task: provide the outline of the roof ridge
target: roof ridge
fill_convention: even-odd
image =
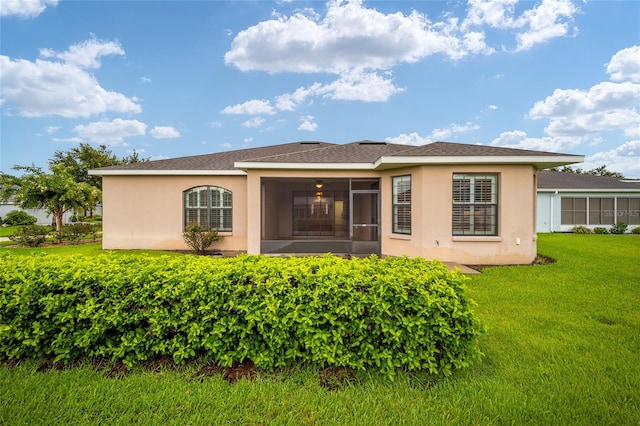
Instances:
[[[341,145],[335,143],[316,141],[318,142],[304,141],[299,142],[293,142],[293,144],[310,144],[317,144],[320,146],[309,149],[299,151],[283,153],[279,154],[273,154],[265,156],[248,158],[240,160],[239,161],[245,162],[258,161],[262,161],[270,158],[288,156],[296,154],[312,152],[335,147]]]

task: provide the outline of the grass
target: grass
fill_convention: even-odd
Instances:
[[[15,234],[20,227],[18,226],[0,226],[0,237],[8,237]]]
[[[0,424],[219,424],[504,424],[598,424],[633,425],[640,423],[640,259],[640,236],[542,234],[539,240],[539,253],[557,260],[555,264],[485,268],[482,275],[472,277],[467,292],[478,304],[475,310],[488,329],[480,342],[486,357],[480,364],[447,378],[437,378],[424,374],[400,374],[394,382],[362,371],[335,391],[324,388],[319,371],[306,367],[274,373],[261,372],[253,381],[243,379],[231,385],[219,375],[203,378],[194,377],[200,365],[189,365],[177,370],[167,367],[152,369],[137,368],[129,374],[114,378],[88,364],[62,371],[38,372],[39,363],[30,361],[12,367],[0,366]],[[99,244],[51,249],[94,253],[99,251]]]

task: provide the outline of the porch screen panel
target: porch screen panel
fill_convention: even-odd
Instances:
[[[636,225],[640,224],[640,198],[624,197],[618,197],[617,200],[617,213],[616,222],[623,222],[629,225]]]
[[[615,217],[614,202],[614,198],[589,198],[589,224],[597,225],[604,224],[613,225]]]
[[[561,197],[561,225],[587,225],[587,197]]]

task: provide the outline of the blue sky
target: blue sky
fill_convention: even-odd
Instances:
[[[586,155],[583,170],[604,165],[627,176],[640,178],[640,1],[503,0],[443,1],[108,1],[2,0],[0,4],[0,170],[9,174],[14,164],[45,166],[56,150],[67,151],[81,142],[106,145],[120,157],[137,150],[145,158],[160,159],[306,140],[345,143],[365,139],[415,145],[444,141],[523,148]]]

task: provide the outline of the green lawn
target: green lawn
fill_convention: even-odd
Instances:
[[[542,234],[539,240],[539,253],[557,259],[557,263],[549,265],[486,268],[481,275],[472,277],[467,292],[478,304],[475,310],[488,329],[480,341],[485,357],[480,364],[447,378],[434,378],[425,373],[399,375],[393,383],[374,374],[360,373],[348,384],[331,391],[321,386],[321,373],[307,367],[278,373],[259,373],[253,381],[243,379],[231,385],[219,375],[202,379],[193,378],[200,365],[190,365],[177,371],[164,367],[152,372],[141,368],[116,379],[87,365],[64,371],[38,372],[39,362],[25,362],[15,367],[0,366],[0,425],[67,424],[332,424],[392,425],[403,424],[587,424],[640,425],[640,236]],[[72,254],[74,248],[88,254],[100,251],[98,244],[56,249]]]
[[[0,237],[8,237],[16,233],[19,228],[19,226],[0,226]]]

